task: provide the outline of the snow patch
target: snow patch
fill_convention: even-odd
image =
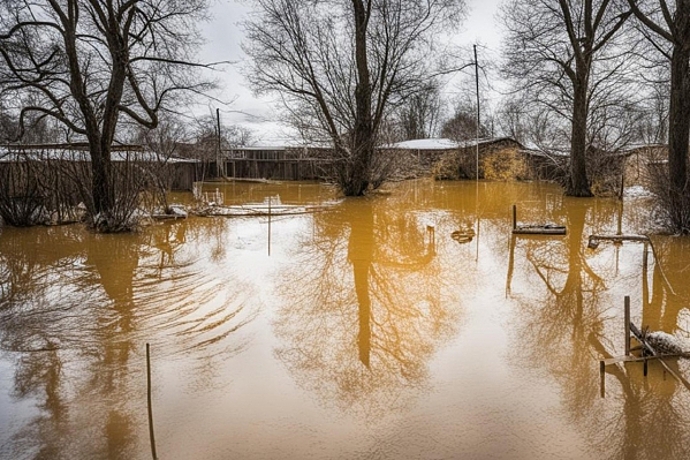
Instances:
[[[645,339],[654,349],[663,354],[681,354],[690,353],[690,345],[687,340],[662,331],[656,331],[646,334]]]
[[[634,185],[636,186],[627,187],[624,191],[624,196],[627,197],[637,198],[646,197],[652,197],[653,193],[644,187],[640,185]]]
[[[447,138],[436,138],[434,139],[422,139],[410,140],[390,145],[389,148],[398,149],[423,150],[443,150],[456,149],[462,145]]]

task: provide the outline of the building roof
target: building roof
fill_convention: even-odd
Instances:
[[[386,146],[386,148],[408,150],[447,150],[459,148],[459,143],[446,138],[433,138],[431,139],[418,139],[405,141]]]
[[[0,163],[14,162],[28,160],[43,161],[54,160],[88,162],[91,160],[88,150],[73,146],[65,147],[61,147],[54,145],[24,145],[18,146],[8,145],[0,146]],[[111,152],[111,160],[115,162],[135,161],[142,162],[185,163],[195,163],[197,160],[186,159],[174,157],[166,157],[150,150],[145,150],[140,146],[135,146],[132,149],[126,150],[120,147],[116,150]]]
[[[451,150],[491,144],[503,141],[510,141],[520,145],[517,141],[508,137],[501,137],[499,138],[482,138],[478,140],[474,139],[459,142],[446,138],[436,138],[409,140],[381,147],[388,149],[413,150]]]

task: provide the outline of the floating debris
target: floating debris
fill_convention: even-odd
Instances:
[[[561,226],[554,224],[546,224],[542,225],[536,225],[516,226],[512,231],[513,234],[520,234],[563,235],[567,235],[567,230],[565,226]]]
[[[166,212],[152,213],[151,217],[158,220],[175,219],[173,220],[181,219],[185,219],[188,217],[188,213],[184,206],[180,204],[172,204],[164,211]]]
[[[463,226],[460,230],[455,231],[451,233],[451,238],[461,244],[471,242],[475,235],[476,234],[474,229],[470,227]]]
[[[647,332],[646,329],[643,333],[644,340],[655,350],[660,354],[667,355],[679,355],[685,358],[690,358],[690,345],[687,341],[683,339],[662,331]]]
[[[540,235],[566,235],[567,231],[566,227],[555,224],[549,223],[541,225],[517,225],[517,210],[516,205],[513,205],[512,210],[512,233],[515,234]]]
[[[226,206],[209,204],[193,211],[194,215],[201,216],[240,217],[263,216],[279,216],[305,214],[326,211],[341,203],[344,200],[331,201],[318,204],[306,205],[276,204],[268,202],[238,205],[228,205]]]

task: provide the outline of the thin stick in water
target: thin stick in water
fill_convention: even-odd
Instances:
[[[157,456],[155,442],[153,421],[152,406],[152,399],[151,392],[152,394],[151,376],[150,353],[150,347],[149,343],[146,343],[146,353],[147,375],[147,393],[148,413],[149,429],[151,448],[153,460],[157,460]]]

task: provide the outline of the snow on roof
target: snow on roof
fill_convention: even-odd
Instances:
[[[668,148],[668,144],[654,143],[634,143],[625,147],[622,151],[632,151],[644,149],[664,149]]]
[[[38,148],[34,149],[28,147],[16,148],[5,146],[0,146],[0,163],[14,162],[28,160],[53,160],[76,161],[87,162],[91,160],[89,152],[85,150],[77,149]],[[160,155],[152,151],[111,151],[111,160],[115,162],[132,161],[172,163],[194,163],[197,161]]]
[[[395,149],[424,150],[444,150],[455,149],[461,146],[461,144],[446,138],[434,138],[430,139],[420,139],[404,141],[387,146],[388,148]]]
[[[405,141],[390,145],[384,146],[381,148],[408,150],[451,150],[461,148],[475,147],[478,143],[481,146],[486,144],[490,144],[503,141],[510,141],[518,143],[514,139],[506,137],[499,137],[497,138],[486,138],[474,139],[458,142],[445,138],[418,139]]]
[[[283,146],[273,145],[274,146],[268,145],[262,146],[240,146],[227,149],[224,149],[224,151],[284,151],[287,147]]]

